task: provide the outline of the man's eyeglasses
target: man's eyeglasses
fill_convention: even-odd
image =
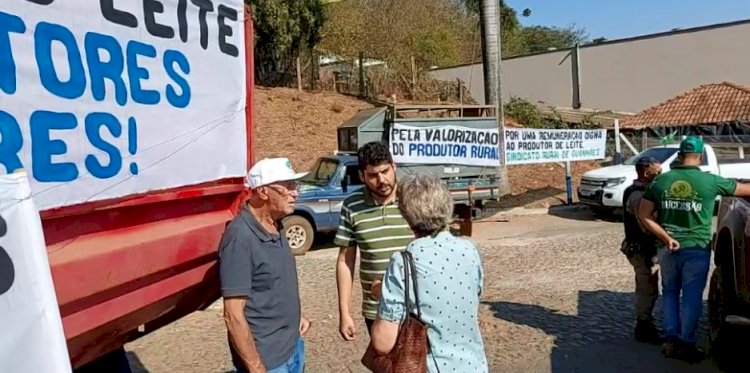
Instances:
[[[280,182],[267,185],[271,189],[275,190],[278,194],[287,195],[294,191],[297,191],[299,188],[299,183],[294,181],[286,181],[284,182]],[[278,188],[279,185],[282,188]]]

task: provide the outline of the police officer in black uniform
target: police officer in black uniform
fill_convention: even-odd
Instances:
[[[633,267],[635,274],[635,304],[636,318],[635,337],[638,341],[647,343],[658,344],[662,342],[660,334],[653,322],[652,312],[658,296],[658,271],[653,260],[657,252],[657,239],[643,227],[637,216],[638,208],[647,185],[653,178],[661,173],[661,166],[659,161],[650,157],[645,157],[638,160],[636,164],[636,169],[638,177],[625,191],[623,195],[623,217],[625,236],[621,249]]]

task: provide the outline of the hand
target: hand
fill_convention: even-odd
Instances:
[[[379,300],[382,294],[382,281],[378,279],[373,282],[371,289],[371,293],[372,297],[376,300]]]
[[[347,315],[341,315],[340,320],[340,333],[343,339],[347,341],[353,341],[356,336],[356,330],[353,319],[350,315],[346,314]]]
[[[670,250],[668,251],[674,252],[678,251],[680,249],[680,245],[678,241],[677,241],[671,237],[669,237],[668,242],[667,240],[666,247]]]
[[[299,333],[300,331],[300,336],[304,336],[307,332],[309,329],[311,325],[311,323],[308,319],[303,316],[302,315],[300,322]]]

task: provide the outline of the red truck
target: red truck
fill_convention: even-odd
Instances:
[[[739,197],[723,197],[718,208],[716,231],[713,242],[714,261],[715,267],[710,280],[708,306],[711,353],[720,366],[728,369],[739,366],[744,366],[746,343],[750,337],[750,199]]]
[[[242,177],[233,177],[92,202],[64,206],[40,211],[55,290],[60,309],[70,358],[74,369],[85,368],[94,371],[118,371],[117,365],[125,344],[195,311],[204,309],[219,298],[216,252],[225,226],[234,216],[245,194]],[[245,106],[247,142],[247,158],[236,160],[248,168],[253,162],[253,116],[252,105],[253,79],[253,26],[246,6],[244,22],[246,73],[246,103],[239,102],[238,107]],[[240,11],[239,28],[242,33],[242,15]],[[116,6],[130,6],[123,1]]]

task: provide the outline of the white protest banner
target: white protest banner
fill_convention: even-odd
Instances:
[[[246,75],[243,0],[78,1],[38,1],[0,0],[0,174],[23,168],[29,172],[32,191],[39,210],[245,175],[246,170],[245,77]]]
[[[605,158],[606,133],[605,129],[587,130],[546,129],[505,129],[505,157],[507,165],[590,160],[601,159]]]
[[[500,163],[499,138],[499,132],[497,128],[473,128],[449,125],[424,127],[408,126],[394,123],[390,132],[390,146],[392,155],[396,163],[424,164],[454,164],[498,167]]]
[[[58,305],[52,280],[39,213],[32,199],[28,179],[25,172],[0,176],[0,329],[2,333],[0,340],[0,372],[34,372],[57,373],[71,372],[71,368]]]

